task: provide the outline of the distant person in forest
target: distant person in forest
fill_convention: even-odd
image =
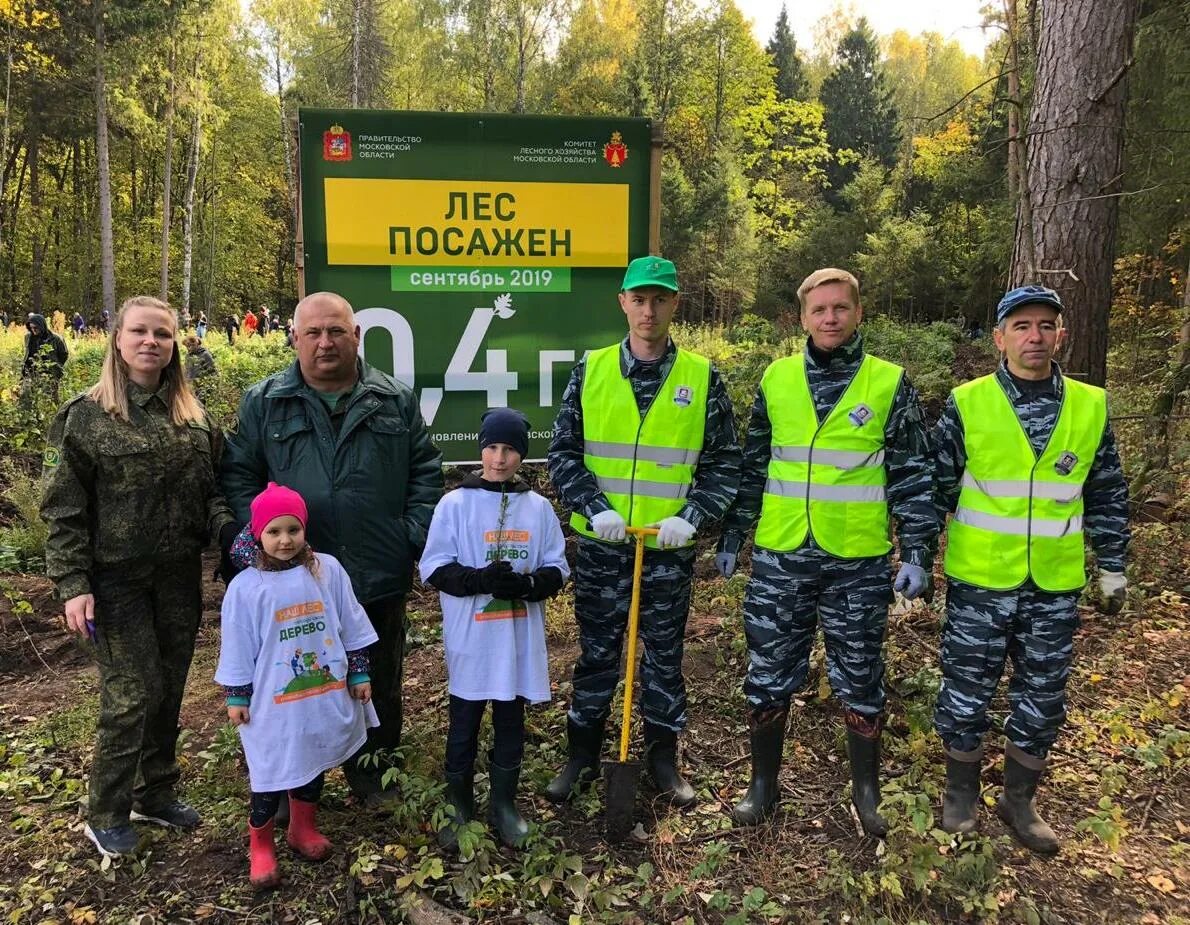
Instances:
[[[324,860],[332,849],[329,840],[318,830],[315,817],[326,771],[348,760],[366,742],[367,728],[380,723],[372,702],[368,646],[378,638],[338,559],[315,550],[306,542],[307,504],[298,492],[271,482],[251,503],[252,564],[229,583],[221,609],[221,652],[215,680],[224,686],[228,718],[239,730],[250,777],[250,883],[258,889],[273,887],[280,881],[274,846],[275,818],[283,793],[289,793],[288,845],[307,860]],[[315,665],[304,641],[313,626],[318,628]]]
[[[37,313],[29,313],[26,324],[25,350],[21,373],[22,383],[22,401],[30,408],[37,394],[47,394],[56,405],[59,399],[60,383],[68,357],[68,350],[64,339],[49,329],[44,316]]]
[[[111,312],[105,308],[100,313],[99,318],[100,328],[105,334],[110,332],[111,324]]]
[[[253,313],[251,309],[247,309],[243,321],[243,328],[245,332],[245,338],[251,338],[257,332],[259,321],[257,316]]]
[[[224,320],[224,327],[229,345],[234,345],[236,336],[240,331],[240,321],[234,313],[229,313]]]
[[[72,336],[77,339],[83,335],[86,329],[86,321],[81,313],[75,312],[71,321]]]
[[[185,379],[176,342],[177,317],[167,303],[142,295],[126,300],[117,314],[97,385],[64,403],[50,428],[45,451],[41,516],[47,525],[46,570],[65,609],[66,628],[89,645],[99,669],[99,709],[95,751],[91,766],[85,834],[105,856],[133,854],[139,841],[130,821],[143,821],[189,829],[201,823],[197,812],[179,799],[176,787],[181,773],[176,760],[179,712],[202,610],[202,550],[225,531],[229,543],[237,531],[215,475],[222,439]]]
[[[200,313],[196,325],[196,333],[199,340],[204,340],[208,329],[208,321],[205,313]]]
[[[215,361],[213,356],[196,335],[188,335],[183,342],[187,351],[185,370],[187,380],[193,383],[197,380],[216,373]]]
[[[966,834],[977,830],[984,738],[992,726],[987,713],[1008,657],[1014,665],[1008,688],[1009,713],[1005,724],[1004,786],[995,810],[1029,850],[1050,855],[1061,847],[1055,831],[1037,814],[1035,798],[1049,755],[1066,717],[1065,687],[1072,668],[1074,634],[1080,623],[1078,603],[1087,581],[1085,544],[1088,539],[1097,559],[1099,603],[1108,615],[1120,613],[1126,598],[1125,559],[1130,538],[1128,492],[1108,415],[1105,390],[1065,377],[1053,358],[1063,341],[1062,303],[1056,291],[1035,284],[1008,291],[998,305],[994,338],[1003,358],[997,371],[953,389],[931,437],[935,456],[935,495],[940,523],[948,521],[945,560],[947,613],[940,652],[942,677],[934,721],[945,751],[947,781],[941,823],[946,832]]]

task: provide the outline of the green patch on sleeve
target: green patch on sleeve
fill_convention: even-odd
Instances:
[[[47,446],[43,454],[43,467],[49,469],[56,468],[60,463],[60,451],[57,447],[51,446]]]

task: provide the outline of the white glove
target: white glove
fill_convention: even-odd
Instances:
[[[1127,584],[1125,574],[1121,572],[1113,572],[1101,570],[1099,574],[1099,583],[1101,595],[1101,608],[1106,615],[1117,615],[1122,609],[1125,602]]]
[[[627,523],[617,511],[608,509],[597,514],[589,520],[591,528],[602,541],[614,543],[620,543],[625,541]]]
[[[662,520],[654,525],[659,529],[658,538],[658,548],[667,548],[684,546],[689,544],[695,536],[696,528],[685,520],[677,516],[672,516]]]

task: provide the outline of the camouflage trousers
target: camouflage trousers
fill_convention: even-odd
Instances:
[[[96,744],[89,781],[89,823],[95,828],[109,828],[127,823],[134,803],[140,810],[157,810],[174,799],[179,770],[175,759],[180,707],[202,611],[201,560],[197,557],[165,562],[142,561],[113,568],[97,568],[91,575],[95,604],[96,639],[93,646],[99,672],[100,702]]]
[[[1012,591],[984,589],[949,579],[947,593],[947,618],[941,645],[942,682],[935,713],[935,726],[945,747],[950,751],[976,752],[990,726],[986,713],[1001,677],[1007,656],[1012,661],[1013,673],[1008,686],[1010,714],[1004,728],[1007,740],[1035,757],[1044,758],[1054,742],[1066,716],[1065,687],[1071,669],[1074,633],[1079,624],[1078,592],[1056,593],[1043,592],[1030,582]]]
[[[619,667],[632,594],[633,544],[609,544],[586,538],[578,539],[575,575],[575,606],[581,652],[573,672],[573,694],[569,715],[574,722],[587,727],[601,725],[606,720],[619,676]],[[685,682],[682,675],[685,630],[689,609],[694,549],[646,550],[642,578],[638,645],[643,648],[639,678],[641,708],[646,722],[681,732],[687,721]]]
[[[839,559],[810,543],[795,551],[778,553],[760,548],[755,549],[743,607],[749,662],[744,687],[747,702],[755,715],[787,706],[794,695],[806,686],[811,650],[817,627],[821,622],[825,645],[827,673],[834,695],[850,710],[870,718],[880,713],[885,704],[883,646],[889,606],[893,598],[890,561],[886,556],[853,560]]]

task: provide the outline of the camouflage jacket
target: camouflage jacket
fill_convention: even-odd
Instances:
[[[1105,429],[1084,487],[1084,525],[1101,569],[1122,573],[1130,535],[1128,520],[1128,491],[1110,422]],[[1064,384],[1060,368],[1054,362],[1051,377],[1035,386],[1013,378],[1003,360],[995,375],[1009,398],[1035,452],[1042,452],[1055,425],[1063,396]],[[936,501],[940,523],[955,510],[967,461],[962,423],[952,394],[948,399],[942,414],[933,431],[932,442],[936,459]]]
[[[740,456],[730,398],[718,370],[711,365],[704,443],[692,487],[680,516],[699,530],[722,517],[734,497],[739,476]],[[566,507],[588,518],[611,508],[584,462],[584,444],[581,399],[585,360],[574,367],[562,398],[548,453],[548,469],[550,477]],[[671,339],[660,362],[644,362],[631,355],[626,337],[621,344],[621,374],[630,381],[641,415],[648,410],[673,365],[677,349]]]
[[[110,416],[83,394],[63,404],[51,426],[44,455],[44,478],[41,514],[49,529],[45,565],[62,601],[91,591],[91,571],[97,566],[116,566],[132,560],[165,561],[197,555],[232,517],[217,482],[216,469],[222,448],[222,435],[208,420],[179,428],[171,422],[163,390],[150,392],[131,382],[128,387],[130,423]]]
[[[897,525],[901,560],[930,570],[937,546],[939,523],[934,510],[932,482],[933,473],[927,429],[918,393],[906,376],[902,377],[885,430],[885,462],[888,507]],[[738,496],[724,523],[724,548],[737,551],[744,537],[758,523],[771,452],[772,429],[763,392],[758,389],[745,442],[743,468]],[[864,355],[862,336],[857,333],[852,339],[827,355],[813,349],[809,340],[805,349],[807,380],[821,423],[841,397],[859,368]]]

